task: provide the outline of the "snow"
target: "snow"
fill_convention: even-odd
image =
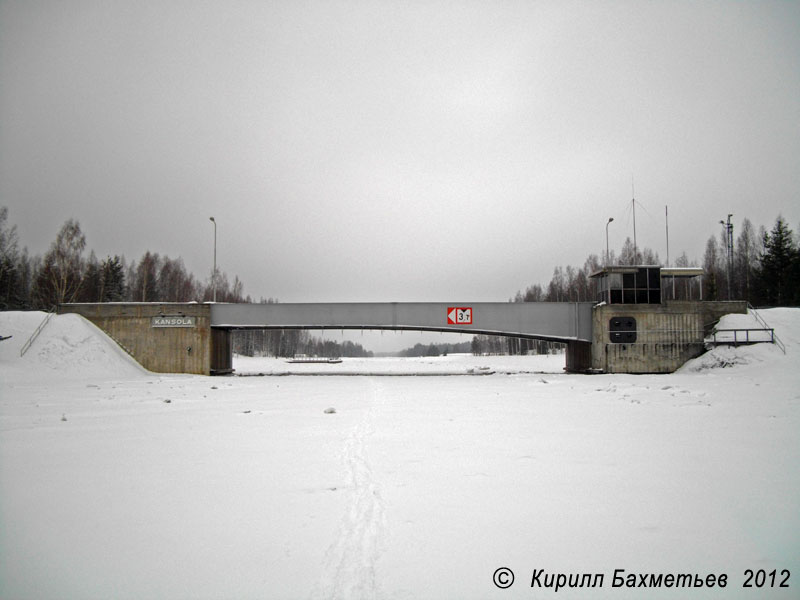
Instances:
[[[302,365],[237,357],[238,371],[283,373],[305,367],[351,373],[363,368],[388,376],[338,377],[210,377],[153,374],[142,369],[101,332],[76,315],[55,316],[23,358],[18,351],[45,315],[41,313],[0,313],[0,334],[15,336],[0,345],[0,598],[797,598],[800,587],[800,417],[800,309],[773,309],[760,312],[786,345],[786,354],[769,344],[712,350],[671,375],[568,375],[560,372],[564,357],[443,357],[432,359],[358,359],[335,365]],[[639,573],[727,573],[728,588],[646,590],[611,587],[614,568]],[[530,588],[534,568],[550,573],[604,573],[603,587],[559,590]],[[790,589],[742,589],[745,569],[790,570]],[[491,576],[499,566],[513,569],[517,582],[508,590],[495,589]],[[394,377],[401,373],[466,373],[485,366],[492,376]]]
[[[562,373],[565,365],[565,354],[518,356],[474,356],[470,354],[452,354],[447,356],[394,358],[342,358],[342,363],[289,363],[286,359],[238,356],[234,356],[234,367],[237,374],[245,376],[256,375],[371,375],[375,376],[392,375],[415,375],[419,376],[509,374],[536,373]]]
[[[30,379],[33,373],[37,379],[53,380],[115,377],[122,378],[139,375],[146,372],[142,367],[94,325],[79,315],[62,315],[51,318],[40,335],[20,359],[20,352],[26,342],[47,315],[40,311],[0,313],[0,331],[3,336],[12,335],[11,339],[0,342],[0,363],[7,377],[13,373],[22,379]]]

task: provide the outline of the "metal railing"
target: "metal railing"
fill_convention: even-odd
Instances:
[[[714,329],[711,334],[711,340],[706,339],[706,343],[714,345],[730,345],[737,346],[741,344],[747,345],[748,344],[769,342],[775,344],[775,338],[774,329],[770,328],[724,328],[722,329]],[[764,335],[755,335],[751,337],[751,332]],[[718,334],[722,334],[722,339],[718,339]],[[733,333],[733,340],[728,334]],[[770,339],[762,339],[767,336]],[[742,338],[740,334],[745,335]]]
[[[23,346],[20,351],[20,357],[24,356],[27,351],[55,313],[55,309],[47,313],[45,317]]]

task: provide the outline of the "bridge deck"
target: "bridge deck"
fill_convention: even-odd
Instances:
[[[377,329],[434,331],[515,336],[560,341],[592,341],[592,303],[497,303],[287,303],[265,304],[211,304],[211,327],[225,329],[280,328],[326,329]],[[463,309],[454,314],[453,309]]]

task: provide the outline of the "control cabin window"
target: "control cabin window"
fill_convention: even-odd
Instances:
[[[614,304],[661,304],[660,267],[632,267],[621,272],[607,272],[600,277],[598,288],[598,301]]]

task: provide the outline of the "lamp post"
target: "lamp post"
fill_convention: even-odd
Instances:
[[[210,221],[214,224],[214,244],[213,267],[212,278],[213,298],[213,302],[216,302],[216,269],[217,271],[216,262],[216,256],[217,234],[217,225],[214,217],[210,217]]]
[[[606,247],[607,245],[606,252],[606,266],[608,266],[609,258],[610,260],[609,248],[609,244],[608,227],[610,223],[614,221],[614,217],[610,217],[607,222],[606,227]]]

